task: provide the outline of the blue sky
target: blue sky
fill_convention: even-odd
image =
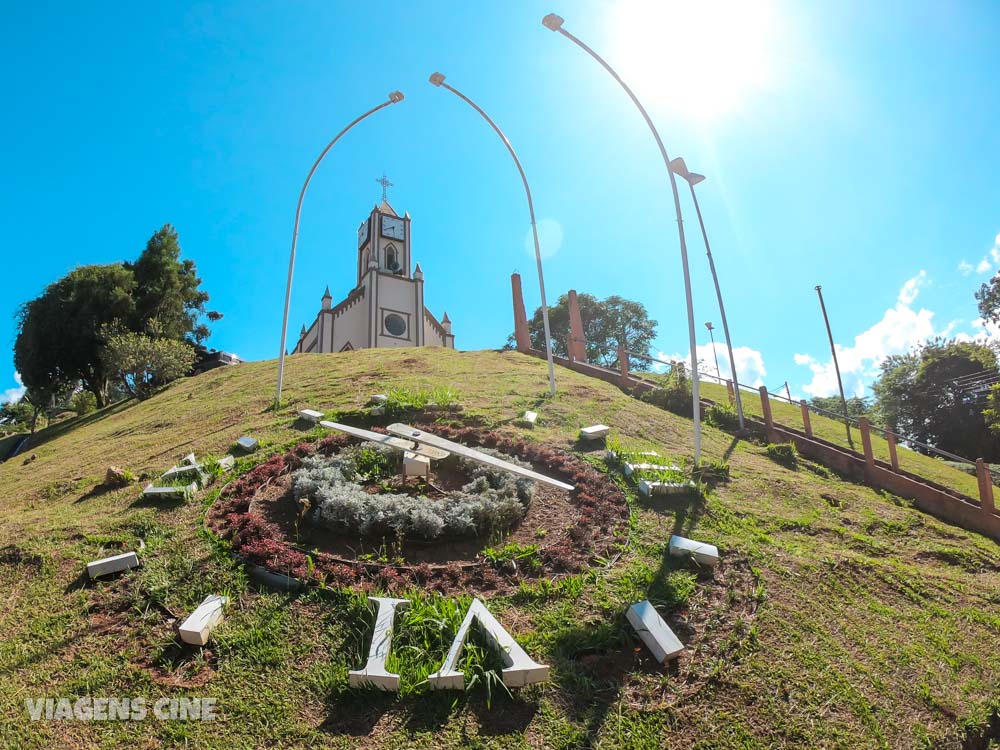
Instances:
[[[0,396],[17,394],[11,352],[16,307],[76,265],[134,259],[156,228],[169,221],[178,229],[185,256],[195,259],[214,308],[225,314],[209,343],[251,360],[276,357],[294,206],[305,172],[332,134],[398,87],[407,99],[355,128],[319,168],[304,206],[290,326],[292,335],[314,316],[326,284],[339,300],[353,283],[355,228],[381,194],[373,180],[385,171],[394,184],[389,201],[413,217],[414,256],[427,274],[426,302],[436,314],[448,310],[460,349],[498,348],[511,330],[509,273],[523,273],[528,307],[538,303],[526,207],[516,171],[499,141],[464,103],[426,82],[435,69],[491,113],[519,151],[547,227],[545,280],[551,299],[570,288],[600,296],[618,294],[642,301],[659,324],[658,353],[686,357],[688,348],[677,238],[668,183],[654,143],[624,93],[589,57],[539,23],[550,10],[615,65],[651,110],[670,152],[709,177],[698,190],[716,257],[743,379],[777,388],[787,379],[797,396],[832,393],[829,350],[813,286],[822,283],[849,390],[864,393],[880,358],[936,333],[985,337],[972,293],[1000,266],[999,104],[995,95],[1000,5],[990,2],[657,3],[652,5],[575,0],[402,3],[272,2],[125,4],[7,3],[0,75],[8,104],[0,128],[5,284],[0,303]],[[685,199],[699,344],[708,344],[704,321],[720,321],[693,210]]]

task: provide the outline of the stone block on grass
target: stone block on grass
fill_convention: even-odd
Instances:
[[[236,445],[242,450],[248,452],[254,452],[259,446],[259,441],[256,439],[249,436],[243,436],[236,441]]]
[[[318,423],[323,417],[323,413],[309,409],[303,409],[298,412],[298,417],[303,420],[314,424]]]
[[[689,557],[695,560],[698,564],[713,567],[717,565],[719,558],[718,550],[716,546],[675,535],[670,537],[669,550],[670,555],[677,557]]]
[[[87,571],[89,579],[95,579],[100,576],[107,575],[137,567],[139,563],[136,553],[133,551],[93,561],[87,564]]]
[[[190,645],[203,646],[207,644],[213,630],[223,621],[223,607],[228,601],[226,597],[215,595],[209,595],[179,627],[179,634],[182,641]]]
[[[522,419],[524,423],[533,428],[537,422],[538,416],[537,412],[527,410],[524,414]]]
[[[608,434],[610,429],[608,426],[601,424],[580,428],[580,439],[590,441],[603,440]]]
[[[655,659],[662,664],[679,655],[684,646],[662,618],[650,602],[646,600],[632,605],[627,612],[627,619],[642,641],[652,653]]]

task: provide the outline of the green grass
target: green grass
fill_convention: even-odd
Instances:
[[[729,479],[701,498],[638,499],[632,492],[628,544],[582,574],[525,582],[509,596],[487,597],[490,609],[534,659],[551,666],[551,682],[507,695],[494,679],[499,657],[475,634],[461,665],[472,688],[466,693],[433,693],[423,680],[439,667],[468,599],[415,593],[409,612],[400,613],[390,665],[398,667],[405,689],[400,697],[347,689],[347,672],[364,664],[372,610],[358,592],[315,590],[291,595],[260,591],[202,526],[203,512],[220,485],[201,492],[195,502],[159,507],[138,503],[141,486],[99,491],[108,464],[155,477],[183,455],[220,456],[244,433],[261,439],[259,452],[236,463],[238,472],[289,444],[325,433],[297,430],[295,412],[311,406],[330,414],[362,410],[372,394],[460,387],[462,414],[440,412],[438,420],[474,419],[486,427],[573,451],[580,426],[601,422],[614,426],[625,445],[681,460],[691,456],[691,421],[632,399],[608,384],[558,368],[558,397],[548,400],[546,363],[514,353],[403,349],[291,357],[286,368],[285,404],[272,411],[275,362],[249,363],[178,382],[147,402],[122,404],[45,429],[29,451],[37,460],[0,463],[0,748],[92,747],[581,748],[958,747],[963,727],[986,727],[1000,687],[999,544],[917,511],[906,501],[836,478],[802,457],[795,472],[770,461],[764,448],[706,426],[703,445],[705,458],[729,465]],[[219,722],[29,722],[24,697],[84,696],[215,697]],[[669,614],[688,646],[677,675],[651,664],[623,616],[629,604],[647,597]],[[171,624],[212,593],[226,593],[232,601],[209,649],[183,651]],[[78,578],[87,561],[140,545],[142,568],[83,588]],[[666,554],[673,532],[718,545],[723,560],[714,577]],[[513,550],[495,544],[499,561],[530,561],[532,543]],[[530,407],[544,418],[533,430],[519,428],[519,416]],[[950,484],[961,473],[926,458]],[[585,457],[603,467],[596,450]]]

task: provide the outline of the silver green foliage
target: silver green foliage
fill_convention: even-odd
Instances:
[[[340,533],[357,534],[361,536],[383,536],[388,534],[425,540],[485,536],[511,528],[524,516],[533,491],[534,482],[461,458],[453,457],[445,460],[455,462],[459,471],[471,477],[467,484],[443,498],[415,497],[386,490],[374,494],[362,484],[371,478],[359,469],[359,464],[369,464],[371,450],[384,451],[388,461],[399,463],[399,453],[377,446],[366,445],[346,448],[333,457],[308,457],[293,478],[293,492],[297,502],[309,501],[309,521]],[[527,464],[507,456],[500,456],[505,460],[530,468]]]

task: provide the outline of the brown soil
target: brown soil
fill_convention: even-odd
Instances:
[[[308,522],[297,523],[298,508],[292,494],[292,476],[286,475],[277,478],[257,493],[250,505],[250,512],[279,527],[283,539],[300,547],[321,552],[346,561],[357,561],[363,555],[402,557],[407,565],[418,564],[473,563],[483,549],[495,545],[497,541],[484,538],[433,541],[405,540],[400,549],[395,538],[369,539],[336,533]],[[536,544],[542,549],[560,539],[564,540],[569,529],[579,517],[579,510],[570,502],[568,492],[536,483],[526,514],[515,528],[506,533],[501,543]],[[467,483],[469,478],[448,467],[432,467],[428,485],[409,477],[404,484],[400,476],[389,483],[397,491],[412,495],[425,494],[430,497],[441,497]],[[536,467],[536,471],[545,471],[544,467]],[[371,487],[374,493],[379,487]]]

